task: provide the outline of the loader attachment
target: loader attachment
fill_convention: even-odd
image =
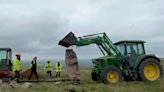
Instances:
[[[76,45],[76,37],[71,31],[69,34],[65,36],[62,40],[60,40],[58,44],[62,46],[67,47],[67,48],[73,45]]]

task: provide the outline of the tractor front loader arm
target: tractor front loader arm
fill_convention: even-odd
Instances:
[[[59,41],[59,45],[63,46],[68,48],[69,47],[73,45],[75,45],[79,47],[88,45],[93,44],[99,45],[98,46],[104,55],[105,52],[106,53],[109,55],[111,55],[111,54],[116,56],[121,59],[122,57],[122,56],[118,49],[117,48],[108,37],[106,34],[107,33],[101,33],[88,35],[81,37],[76,37],[71,31],[69,34],[65,36],[62,40]]]

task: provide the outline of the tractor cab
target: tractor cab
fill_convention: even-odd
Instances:
[[[136,61],[137,57],[145,55],[145,51],[144,44],[146,42],[138,40],[137,41],[127,40],[123,40],[125,41],[121,41],[117,42],[114,44],[121,53],[122,54],[124,58],[125,63],[124,67],[125,65],[125,67],[130,66],[128,67],[132,66],[133,66],[133,65]]]
[[[10,74],[10,73],[12,69],[12,62],[11,64],[12,56],[12,52],[11,48],[0,48],[0,77],[4,77]]]
[[[139,55],[144,55],[145,54],[144,43],[146,42],[142,41],[128,41],[124,40],[126,41],[121,41],[117,42],[114,44],[121,53],[123,56],[135,57]]]

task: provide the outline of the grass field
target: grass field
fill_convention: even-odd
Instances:
[[[161,80],[153,82],[149,82],[133,81],[128,82],[126,81],[122,81],[116,84],[110,84],[106,85],[99,82],[95,82],[91,80],[90,76],[91,68],[85,68],[80,70],[81,74],[81,83],[78,85],[72,85],[71,82],[61,82],[61,83],[57,85],[53,82],[47,82],[33,83],[32,87],[28,89],[14,88],[7,88],[2,85],[0,85],[0,92],[164,92],[164,76]],[[63,71],[62,78],[67,78],[67,76]],[[162,61],[162,65],[164,66],[164,64]],[[45,75],[44,73],[43,75]]]

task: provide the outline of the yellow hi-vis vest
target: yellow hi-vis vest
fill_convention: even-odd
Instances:
[[[57,62],[55,66],[56,72],[61,72],[62,70],[62,64],[60,63],[59,67]]]
[[[13,64],[13,71],[20,71],[21,69],[21,64],[20,60],[16,59],[14,59]]]
[[[50,63],[46,63],[46,71],[52,71],[52,64]]]

